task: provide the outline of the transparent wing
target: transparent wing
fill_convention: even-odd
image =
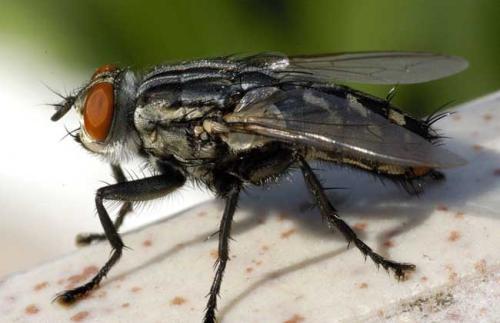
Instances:
[[[362,52],[358,53],[351,53],[288,57],[280,54],[265,53],[251,57],[254,62],[262,63],[267,62],[266,66],[278,72],[295,76],[302,75],[325,80],[379,84],[405,84],[426,82],[455,74],[467,68],[468,62],[460,57],[421,52]]]
[[[319,150],[335,153],[347,158],[369,160],[405,166],[425,166],[435,168],[444,168],[462,165],[464,160],[452,153],[442,148],[432,144],[423,138],[393,123],[364,107],[354,99],[347,99],[311,89],[296,89],[288,91],[272,91],[267,88],[262,88],[249,93],[247,98],[243,98],[242,105],[232,113],[226,116],[225,120],[232,131],[261,135],[274,138],[278,140],[312,146]]]

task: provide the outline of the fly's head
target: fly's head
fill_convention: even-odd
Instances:
[[[63,102],[55,105],[56,111],[50,120],[56,121],[63,117],[71,108],[75,109],[79,117],[80,127],[77,133],[72,136],[88,150],[102,156],[111,163],[116,163],[137,151],[138,141],[131,118],[135,104],[135,95],[137,87],[137,80],[133,72],[128,69],[121,69],[114,65],[103,65],[96,70],[89,82],[74,94],[63,97]]]

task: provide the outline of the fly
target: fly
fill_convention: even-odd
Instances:
[[[124,245],[117,231],[133,203],[162,197],[181,187],[188,180],[204,184],[226,203],[220,224],[218,254],[215,276],[209,292],[204,322],[215,322],[217,298],[228,259],[231,224],[241,191],[248,185],[263,185],[277,179],[291,167],[298,167],[313,198],[328,226],[341,232],[348,243],[352,243],[376,264],[394,272],[398,280],[416,268],[413,264],[398,262],[382,257],[365,244],[338,214],[309,163],[318,160],[359,169],[401,183],[409,190],[417,192],[422,188],[414,182],[422,177],[444,178],[438,170],[463,165],[465,160],[435,144],[439,137],[431,125],[444,115],[433,116],[423,120],[412,117],[397,109],[390,102],[336,83],[342,81],[381,84],[403,84],[424,82],[452,75],[466,68],[468,63],[459,57],[417,52],[367,52],[309,56],[287,56],[276,53],[264,53],[251,56],[234,56],[195,60],[156,66],[146,73],[111,65],[105,65],[97,69],[88,83],[57,105],[52,120],[57,121],[73,107],[80,117],[80,129],[73,137],[87,150],[103,157],[109,162],[117,183],[97,189],[95,204],[105,234],[82,234],[77,237],[78,244],[88,244],[93,241],[107,239],[113,250],[110,258],[93,278],[85,284],[59,294],[56,299],[63,304],[73,303],[94,289],[120,259]],[[128,181],[119,164],[131,158],[137,158],[146,162],[156,175]],[[103,204],[104,200],[120,201],[124,203],[113,224]]]

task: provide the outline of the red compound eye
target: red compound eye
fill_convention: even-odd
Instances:
[[[114,100],[113,85],[110,83],[106,83],[98,83],[92,86],[88,91],[83,110],[84,126],[87,134],[94,140],[102,142],[107,138],[112,123],[114,108]]]
[[[90,79],[94,80],[98,75],[103,73],[116,71],[118,69],[116,65],[110,64],[105,64],[96,69],[96,70],[92,76],[92,78]]]

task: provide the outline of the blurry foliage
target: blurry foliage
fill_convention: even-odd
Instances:
[[[110,62],[141,67],[167,61],[217,55],[265,51],[278,51],[290,54],[377,50],[413,50],[439,52],[462,56],[468,59],[471,65],[468,71],[453,77],[425,84],[400,87],[394,103],[421,115],[430,112],[451,100],[461,102],[500,89],[500,42],[498,38],[500,23],[498,15],[499,2],[494,0],[416,0],[412,1],[390,0],[345,0],[288,1],[284,0],[194,1],[161,1],[92,0],[78,1],[56,0],[24,0],[12,1],[0,0],[0,36],[32,43],[35,55],[45,55],[72,69],[86,69],[90,75],[95,67]],[[384,96],[389,87],[356,85],[377,95]]]

